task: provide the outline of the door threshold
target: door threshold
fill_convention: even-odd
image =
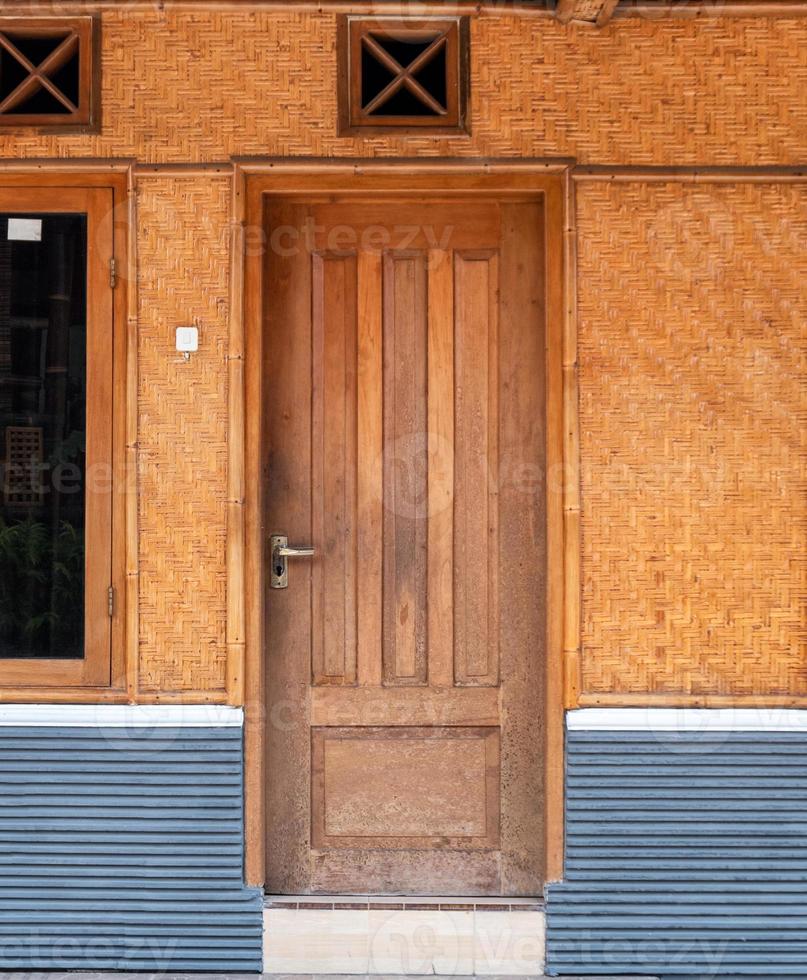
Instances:
[[[493,897],[469,896],[357,895],[266,895],[264,901],[265,908],[306,909],[324,910],[331,909],[409,910],[480,911],[544,911],[544,901],[537,897],[517,897],[497,896]]]

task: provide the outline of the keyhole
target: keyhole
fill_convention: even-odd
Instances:
[[[284,570],[282,565],[278,563],[275,567],[275,573],[278,578],[282,577]]]

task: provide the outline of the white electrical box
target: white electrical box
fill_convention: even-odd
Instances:
[[[198,327],[178,327],[176,330],[176,350],[184,354],[196,353],[198,349]]]
[[[43,223],[41,219],[17,218],[8,218],[7,241],[23,241],[40,242],[42,239],[42,225]]]

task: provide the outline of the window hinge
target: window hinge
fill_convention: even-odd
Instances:
[[[115,257],[111,257],[109,265],[110,271],[110,288],[114,290],[117,284],[117,270],[116,261]]]
[[[114,587],[110,586],[108,589],[108,611],[109,617],[113,617],[114,613]]]

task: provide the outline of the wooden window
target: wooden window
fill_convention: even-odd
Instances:
[[[97,85],[96,20],[90,16],[69,18],[0,18],[0,126],[14,126],[93,128],[97,120]]]
[[[0,503],[0,686],[7,687],[110,686],[116,593],[121,587],[112,527],[120,520],[120,493],[115,493],[117,409],[114,403],[116,342],[112,270],[114,194],[112,188],[14,186],[0,188],[0,447],[5,446]]]
[[[468,27],[466,18],[429,19],[408,22],[404,19],[384,20],[345,16],[340,21],[338,50],[339,66],[340,133],[400,130],[452,133],[468,131],[466,113],[468,82]]]

